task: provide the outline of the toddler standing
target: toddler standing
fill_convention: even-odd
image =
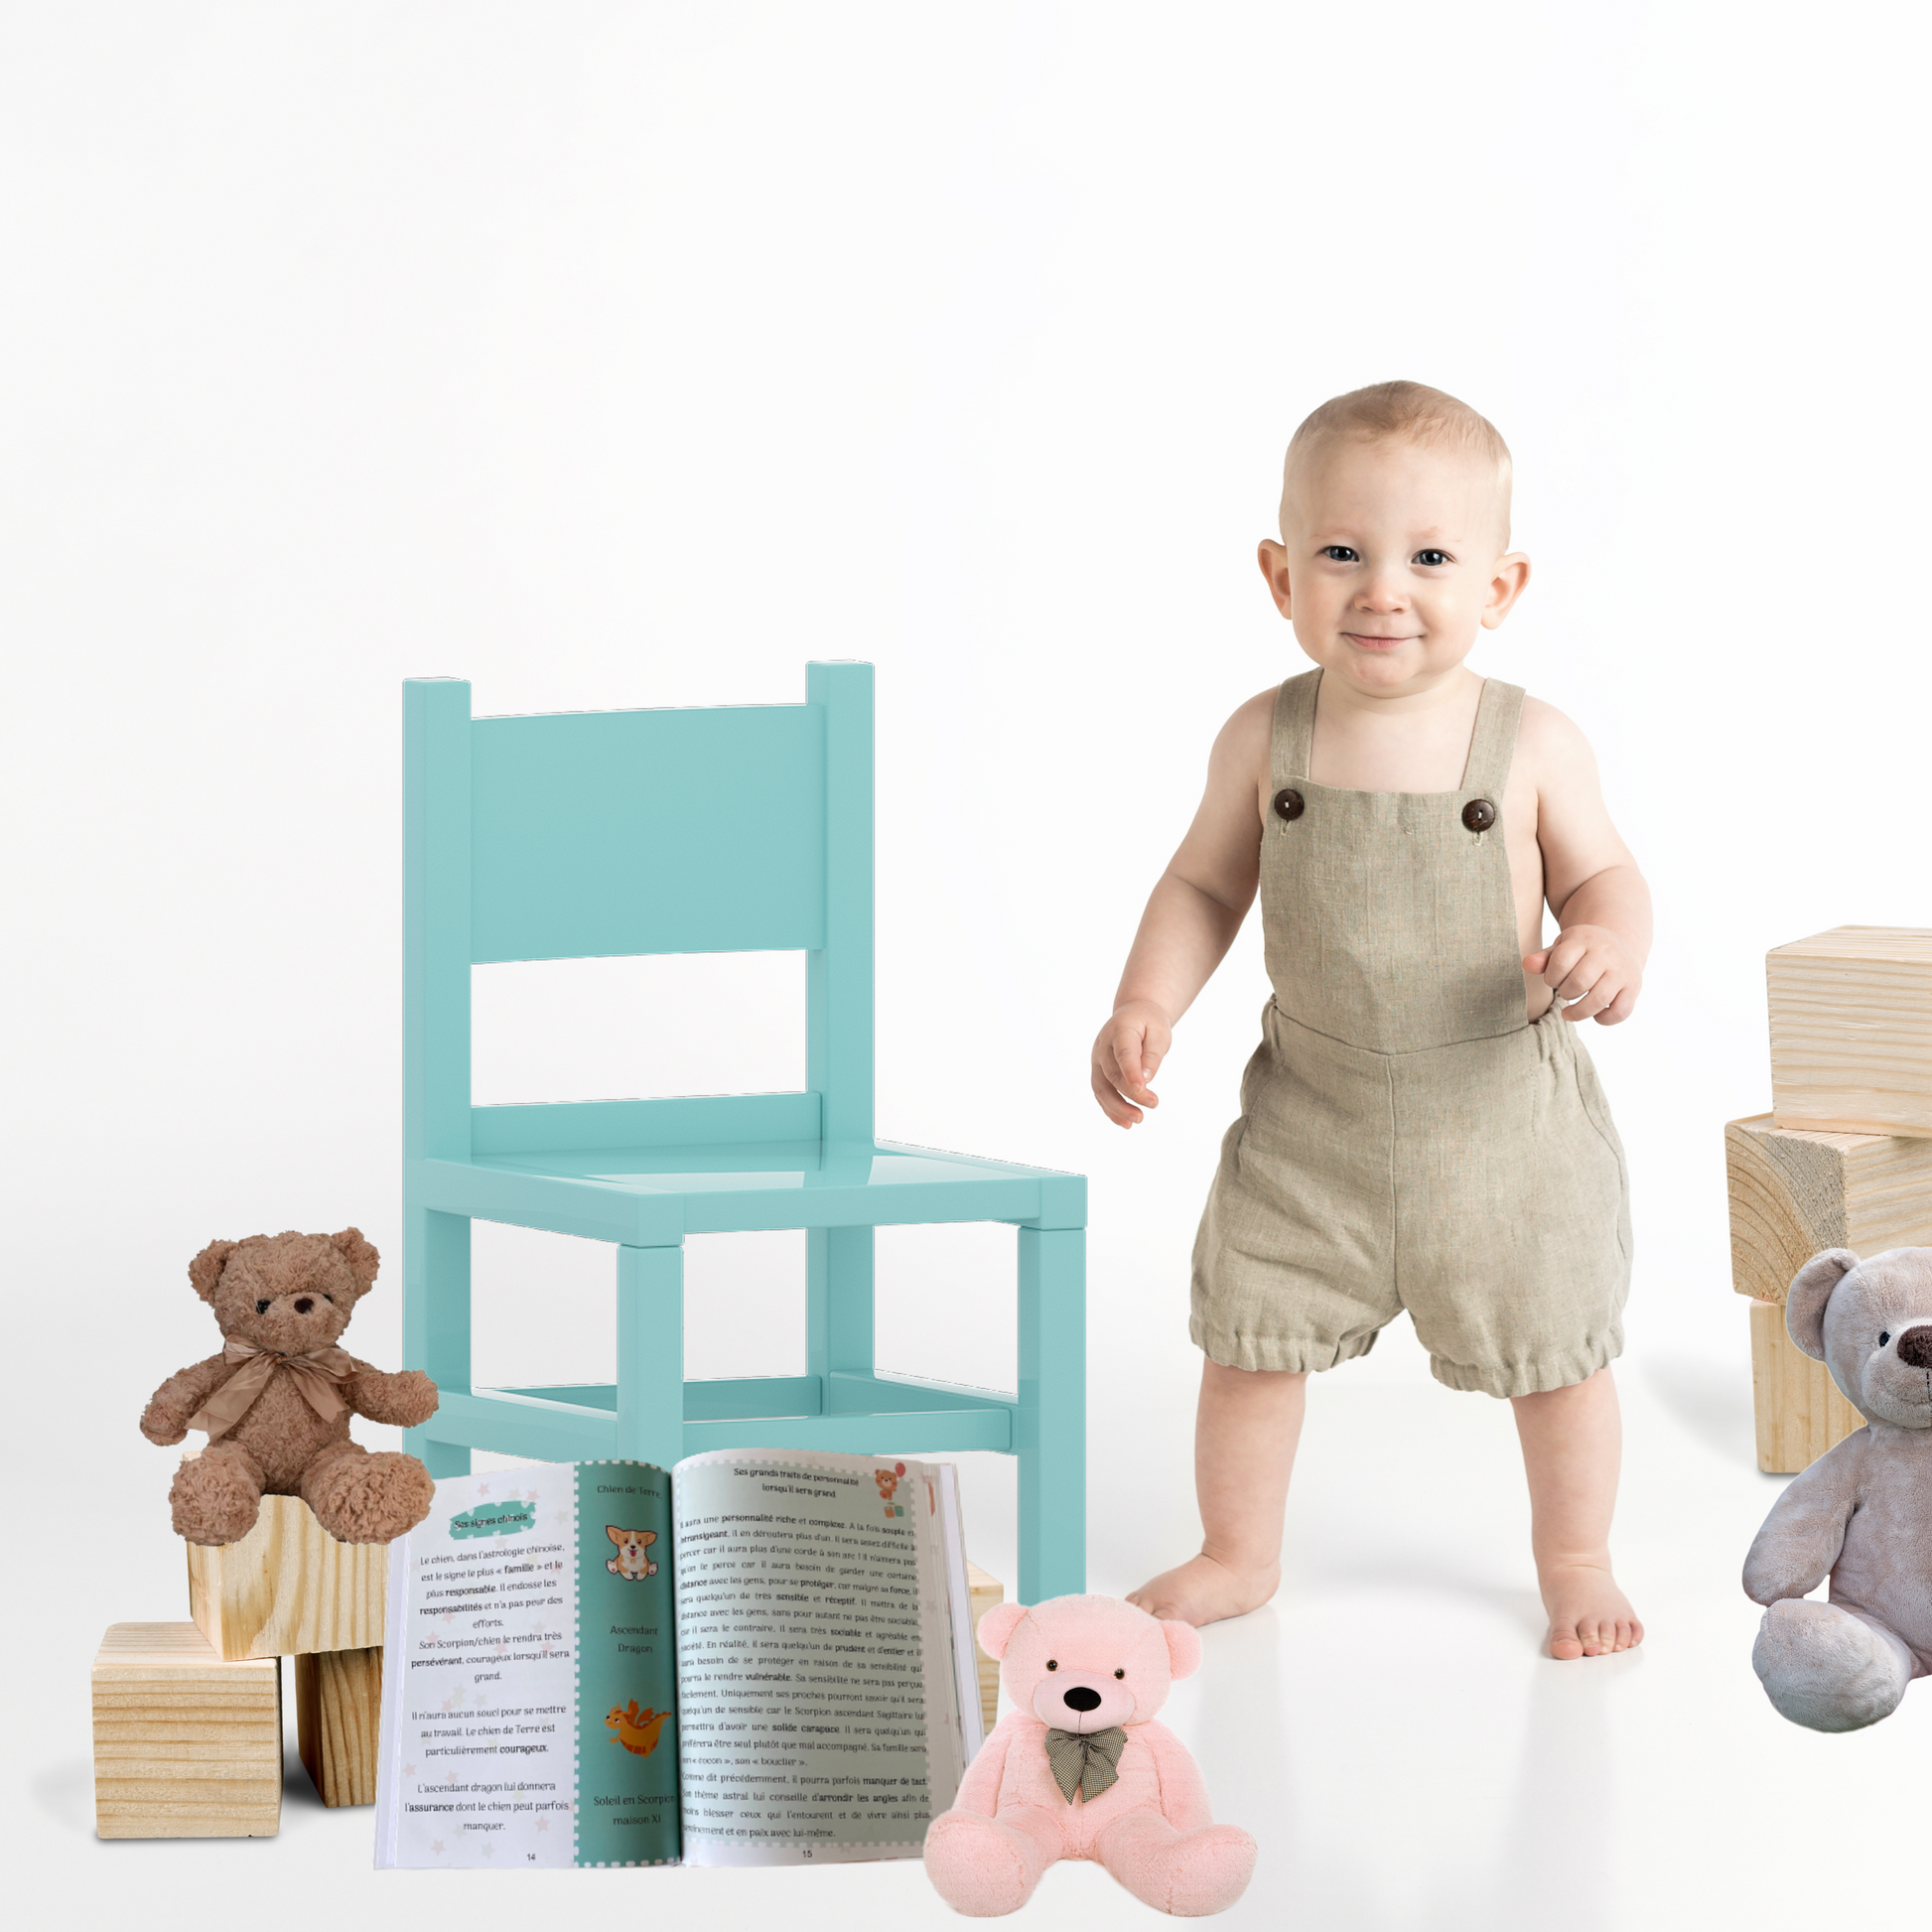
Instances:
[[[1283,1515],[1309,1373],[1368,1352],[1380,1328],[1406,1308],[1443,1383],[1512,1400],[1530,1488],[1533,1545],[1554,1658],[1606,1654],[1639,1643],[1643,1628],[1611,1576],[1608,1542],[1621,1447],[1612,1362],[1629,1272],[1627,1186],[1620,1145],[1575,1022],[1620,1023],[1633,1010],[1650,941],[1649,893],[1604,808],[1588,744],[1555,709],[1464,667],[1479,630],[1500,625],[1529,578],[1529,559],[1508,549],[1510,454],[1487,420],[1442,391],[1396,381],[1332,399],[1300,426],[1287,453],[1278,541],[1259,546],[1269,591],[1315,668],[1244,703],[1217,737],[1197,816],[1152,894],[1092,1063],[1095,1098],[1120,1126],[1141,1122],[1174,1026],[1220,961],[1259,892],[1272,995],[1194,1248],[1191,1334],[1205,1355],[1195,1437],[1202,1551],[1132,1595],[1152,1613],[1199,1624],[1257,1607],[1278,1587]],[[1543,944],[1545,901],[1562,930]]]

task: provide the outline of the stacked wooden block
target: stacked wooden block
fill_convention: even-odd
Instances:
[[[1000,1685],[1000,1664],[976,1643],[975,1648],[984,1731],[990,1734],[997,1721]],[[1004,1589],[1002,1584],[968,1560],[967,1571],[971,1617],[975,1630],[981,1617],[1003,1599]]]
[[[282,1784],[282,1713],[277,1660],[224,1661],[194,1622],[119,1624],[109,1627],[92,1668],[92,1687],[97,1834],[101,1838],[268,1836],[278,1831]]]
[[[348,1546],[330,1539],[299,1497],[264,1497],[255,1527],[239,1543],[215,1548],[188,1545],[190,1622],[113,1625],[93,1666],[97,1834],[102,1837],[263,1836],[278,1830],[281,1789],[280,1657],[294,1657],[299,1753],[326,1806],[373,1804],[387,1557],[386,1546]]]
[[[1932,930],[1849,926],[1775,949],[1768,956],[1773,1113],[1732,1122],[1725,1129],[1733,1287],[1749,1299],[1758,1463],[1766,1471],[1800,1471],[1863,1423],[1823,1367],[1798,1350],[1786,1331],[1783,1303],[1791,1278],[1816,1252],[1843,1246],[1865,1258],[1893,1247],[1932,1245]]]

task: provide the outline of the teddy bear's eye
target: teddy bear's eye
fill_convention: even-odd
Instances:
[[[1878,1345],[1881,1347],[1887,1345],[1890,1339],[1889,1331],[1882,1331],[1878,1339]]]
[[[326,1291],[322,1293],[324,1299],[330,1301],[333,1307],[334,1303],[333,1295],[328,1294]]]
[[[1117,1679],[1124,1679],[1126,1674],[1124,1668],[1117,1668],[1114,1674]]]
[[[271,1305],[270,1301],[265,1299],[256,1301],[255,1310],[256,1314],[262,1314],[267,1312]]]
[[[1049,1671],[1057,1671],[1057,1664],[1056,1660],[1049,1659],[1046,1663],[1045,1668]]]

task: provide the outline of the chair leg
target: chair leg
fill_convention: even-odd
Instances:
[[[819,1414],[839,1413],[833,1377],[838,1374],[873,1375],[875,1366],[874,1271],[875,1267],[875,1231],[869,1225],[808,1230],[807,1372],[819,1381]]]
[[[683,1256],[681,1245],[658,1248],[618,1247],[618,1394],[617,1450],[619,1457],[646,1461],[667,1469],[683,1455],[684,1414],[684,1373],[682,1308]]]
[[[412,1207],[405,1214],[403,1285],[404,1365],[426,1371],[442,1392],[467,1393],[471,1390],[471,1221],[465,1216]],[[429,1424],[404,1432],[405,1449],[422,1459],[432,1476],[445,1477],[470,1473],[470,1449],[438,1441],[433,1418]]]
[[[1019,1575],[1017,1600],[1031,1603],[1085,1590],[1086,1486],[1085,1370],[1085,1229],[1041,1229],[1024,1226],[1019,1229],[1019,1393],[1017,1457],[1019,1466]]]

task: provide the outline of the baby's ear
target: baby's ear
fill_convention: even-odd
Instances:
[[[1827,1304],[1845,1275],[1860,1265],[1860,1258],[1850,1250],[1836,1249],[1820,1253],[1802,1267],[1786,1292],[1786,1323],[1792,1340],[1802,1352],[1813,1359],[1824,1361],[1823,1324]]]
[[[375,1280],[379,1265],[378,1251],[365,1240],[357,1228],[350,1227],[329,1237],[331,1243],[347,1261],[358,1297],[367,1293]]]
[[[995,1605],[980,1618],[977,1628],[978,1641],[987,1654],[996,1660],[1003,1659],[1014,1632],[1027,1615],[1027,1606],[1012,1602],[1002,1602]]]
[[[206,1303],[210,1302],[227,1260],[238,1245],[233,1241],[217,1240],[209,1244],[190,1262],[188,1272],[190,1281],[199,1297]]]
[[[1201,1642],[1196,1628],[1182,1621],[1163,1618],[1159,1621],[1169,1649],[1172,1677],[1176,1680],[1189,1676],[1197,1670],[1202,1658]]]

